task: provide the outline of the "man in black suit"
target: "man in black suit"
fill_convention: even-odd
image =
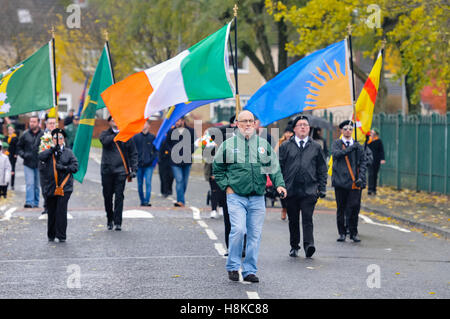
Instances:
[[[289,256],[294,257],[298,257],[298,253],[300,240],[300,228],[299,224],[300,210],[302,215],[303,245],[306,257],[311,258],[315,251],[313,232],[313,213],[317,200],[326,196],[327,166],[322,147],[309,136],[310,129],[308,117],[300,115],[293,122],[293,128],[295,135],[280,146],[280,164],[288,195],[286,201],[287,213],[289,220],[290,242],[291,248]]]
[[[332,185],[335,189],[335,194],[337,205],[337,226],[339,235],[338,242],[344,242],[346,237],[345,216],[348,216],[348,224],[350,235],[350,239],[356,242],[360,242],[357,229],[361,198],[361,191],[366,185],[366,173],[367,159],[363,147],[356,141],[352,137],[354,127],[352,121],[346,120],[339,125],[342,134],[342,138],[335,140],[332,145],[333,166],[332,169]]]
[[[133,138],[124,143],[120,141],[116,142],[114,140],[119,131],[111,115],[108,119],[110,128],[101,133],[99,139],[103,147],[101,165],[101,172],[103,193],[105,208],[107,215],[107,226],[110,231],[115,224],[115,230],[120,231],[121,229],[124,194],[125,185],[127,178],[131,181],[131,178],[136,177],[138,162],[138,156]],[[113,204],[113,195],[114,197],[114,207]]]

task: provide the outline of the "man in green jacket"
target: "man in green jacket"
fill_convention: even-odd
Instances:
[[[259,282],[256,265],[258,256],[261,235],[265,214],[265,206],[264,193],[268,175],[283,199],[287,193],[276,155],[267,140],[259,137],[255,132],[255,122],[253,114],[248,111],[242,111],[238,117],[238,129],[235,135],[224,142],[219,148],[215,156],[213,164],[213,174],[219,187],[227,192],[227,202],[231,226],[231,231],[229,237],[229,254],[227,259],[226,268],[228,272],[229,279],[233,281],[239,281],[239,275],[238,271],[242,264],[242,273],[244,281]],[[242,262],[242,254],[244,234],[247,234],[246,253],[244,261]]]

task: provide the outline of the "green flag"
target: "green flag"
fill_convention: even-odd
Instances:
[[[53,45],[52,40],[42,47],[31,56],[25,60],[6,71],[0,74],[0,117],[10,116],[52,108],[56,103],[55,88],[53,50]]]
[[[106,43],[99,61],[90,86],[89,91],[80,116],[80,120],[75,139],[73,149],[74,154],[77,158],[79,163],[79,168],[78,172],[74,174],[74,178],[81,183],[82,183],[87,170],[92,137],[95,120],[96,110],[103,108],[105,105],[100,95],[105,90],[114,83],[108,47]]]

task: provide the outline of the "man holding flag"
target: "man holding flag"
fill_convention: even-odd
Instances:
[[[338,242],[345,242],[346,234],[345,217],[348,216],[348,225],[350,233],[350,239],[356,242],[360,242],[357,228],[361,197],[361,191],[366,185],[366,170],[367,162],[366,155],[363,148],[359,142],[354,140],[352,136],[354,125],[352,121],[348,120],[342,122],[339,126],[343,137],[333,142],[331,152],[333,157],[332,176],[332,185],[335,189],[335,194],[337,206],[337,226],[339,235]]]

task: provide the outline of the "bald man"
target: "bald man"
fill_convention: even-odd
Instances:
[[[215,156],[213,164],[213,174],[219,187],[227,193],[227,203],[231,226],[229,238],[229,252],[226,264],[229,279],[233,281],[239,281],[239,275],[238,270],[242,267],[242,273],[244,281],[257,283],[260,279],[256,276],[257,268],[257,261],[262,230],[265,214],[265,203],[264,196],[267,173],[283,199],[287,193],[277,157],[267,140],[259,137],[255,132],[255,120],[253,114],[248,111],[243,111],[238,115],[237,124],[238,129],[234,136],[226,140],[219,148]],[[247,237],[245,258],[242,263],[242,252],[245,233]]]

